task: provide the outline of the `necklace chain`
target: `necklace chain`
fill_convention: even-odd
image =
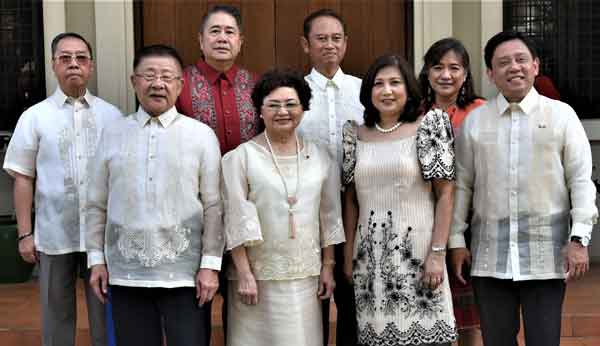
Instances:
[[[294,218],[294,206],[297,201],[297,195],[299,190],[300,174],[300,149],[299,140],[297,134],[295,134],[296,148],[296,167],[297,171],[296,178],[296,189],[293,195],[290,195],[286,181],[278,162],[270,140],[266,130],[265,129],[264,135],[270,152],[278,173],[282,181],[285,193],[287,198],[289,219],[290,225],[290,238],[294,239],[296,236],[296,230]]]
[[[382,133],[390,133],[394,131],[400,127],[403,123],[404,122],[400,121],[398,123],[391,127],[387,129],[381,127],[379,124],[375,123],[375,126],[376,130]]]

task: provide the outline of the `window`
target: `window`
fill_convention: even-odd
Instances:
[[[27,108],[45,98],[44,62],[42,12],[42,1],[30,0],[0,0],[0,115],[0,131],[13,131],[19,116]]]
[[[548,77],[553,81],[560,93],[561,100],[571,105],[581,118],[600,118],[600,60],[600,2],[591,0],[518,0],[504,2],[504,30],[513,30],[522,32],[530,36],[536,44],[541,61],[540,73]]]

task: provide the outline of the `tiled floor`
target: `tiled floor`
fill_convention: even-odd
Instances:
[[[600,346],[600,293],[600,265],[596,264],[583,281],[573,283],[568,286],[563,313],[562,333],[561,346]],[[6,284],[0,285],[0,346],[29,346],[40,345],[40,312],[38,292],[36,281],[23,284]],[[78,286],[78,317],[77,346],[89,345],[89,336],[86,312],[81,285]],[[213,346],[223,346],[223,335],[219,312],[221,300],[217,299],[213,305]],[[333,328],[331,334],[335,334],[335,321],[332,317],[331,323]],[[521,345],[525,345],[521,338]]]

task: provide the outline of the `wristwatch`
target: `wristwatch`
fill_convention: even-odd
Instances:
[[[571,236],[570,239],[571,242],[576,242],[585,247],[587,247],[589,244],[589,238],[587,237],[575,236]]]

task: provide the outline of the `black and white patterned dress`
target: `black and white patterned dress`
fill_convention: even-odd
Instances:
[[[405,345],[452,342],[456,339],[455,323],[447,277],[439,288],[431,290],[421,286],[424,260],[430,248],[434,221],[435,199],[430,179],[437,178],[453,180],[455,173],[452,129],[446,114],[439,110],[428,112],[421,120],[416,135],[387,142],[371,142],[355,141],[356,125],[348,122],[344,128],[344,184],[354,182],[360,211],[354,246],[354,264],[353,275],[357,312],[359,345]]]

